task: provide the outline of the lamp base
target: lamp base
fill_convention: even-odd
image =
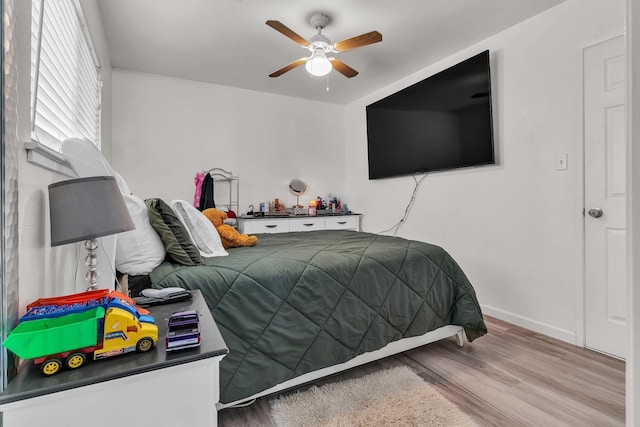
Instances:
[[[97,254],[96,252],[99,246],[97,239],[89,239],[84,242],[85,249],[88,251],[87,255],[85,258],[85,263],[87,267],[87,272],[85,275],[85,279],[88,284],[87,290],[93,290],[97,289],[97,281],[98,277],[97,266]]]

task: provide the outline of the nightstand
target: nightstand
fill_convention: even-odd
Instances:
[[[65,426],[69,427],[129,425],[217,426],[216,404],[219,400],[219,362],[228,353],[228,349],[200,292],[194,290],[192,300],[149,308],[159,329],[159,340],[154,349],[145,353],[133,353],[90,362],[85,366],[76,370],[64,370],[55,376],[44,377],[30,360],[0,395],[0,406],[3,427],[36,426]],[[196,309],[199,313],[202,341],[199,347],[166,353],[164,346],[168,318],[173,312]]]

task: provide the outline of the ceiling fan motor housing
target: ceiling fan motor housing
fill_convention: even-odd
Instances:
[[[313,36],[309,39],[309,45],[306,47],[313,53],[318,49],[322,49],[326,53],[331,52],[335,52],[331,40],[326,36],[321,33],[321,30],[325,28],[331,20],[327,15],[322,13],[319,13],[311,16],[310,21],[311,25],[318,30],[318,33]]]
[[[309,43],[309,50],[313,51],[318,48],[322,49],[326,52],[333,51],[333,46],[329,38],[321,34],[317,34],[310,38]]]

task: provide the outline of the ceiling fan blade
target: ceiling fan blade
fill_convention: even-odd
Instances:
[[[310,43],[305,39],[286,26],[280,22],[275,20],[267,20],[266,24],[287,37],[291,39],[302,46],[306,46]]]
[[[376,31],[373,31],[357,36],[338,42],[334,44],[334,49],[339,52],[341,52],[355,48],[375,43],[382,41],[382,35]]]
[[[330,58],[330,60],[334,69],[342,74],[346,77],[348,78],[355,77],[359,72],[339,60],[334,58]]]
[[[290,63],[278,70],[270,74],[269,77],[277,77],[301,65],[306,63],[307,58],[301,58],[297,60]]]

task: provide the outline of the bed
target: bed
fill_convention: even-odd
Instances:
[[[231,352],[220,363],[220,409],[310,381],[341,370],[458,333],[460,345],[462,330],[470,342],[487,332],[474,290],[462,270],[446,251],[437,246],[407,239],[346,230],[317,231],[258,235],[258,246],[228,249],[229,256],[204,258],[201,265],[189,266],[165,261],[153,269],[149,277],[155,287],[180,287],[200,290]]]
[[[63,142],[61,152],[78,176],[115,175],[136,229],[117,235],[116,241],[104,248],[114,261],[106,266],[130,277],[139,277],[146,286],[200,289],[230,351],[220,364],[220,409],[302,384],[371,361],[454,335],[461,346],[463,333],[470,342],[488,332],[473,288],[457,263],[441,247],[406,239],[346,230],[300,232],[277,234],[259,234],[258,246],[224,250],[217,232],[210,222],[188,202],[178,200],[167,203],[159,199],[142,199],[132,194],[123,178],[113,171],[100,152],[87,140],[70,139]]]

